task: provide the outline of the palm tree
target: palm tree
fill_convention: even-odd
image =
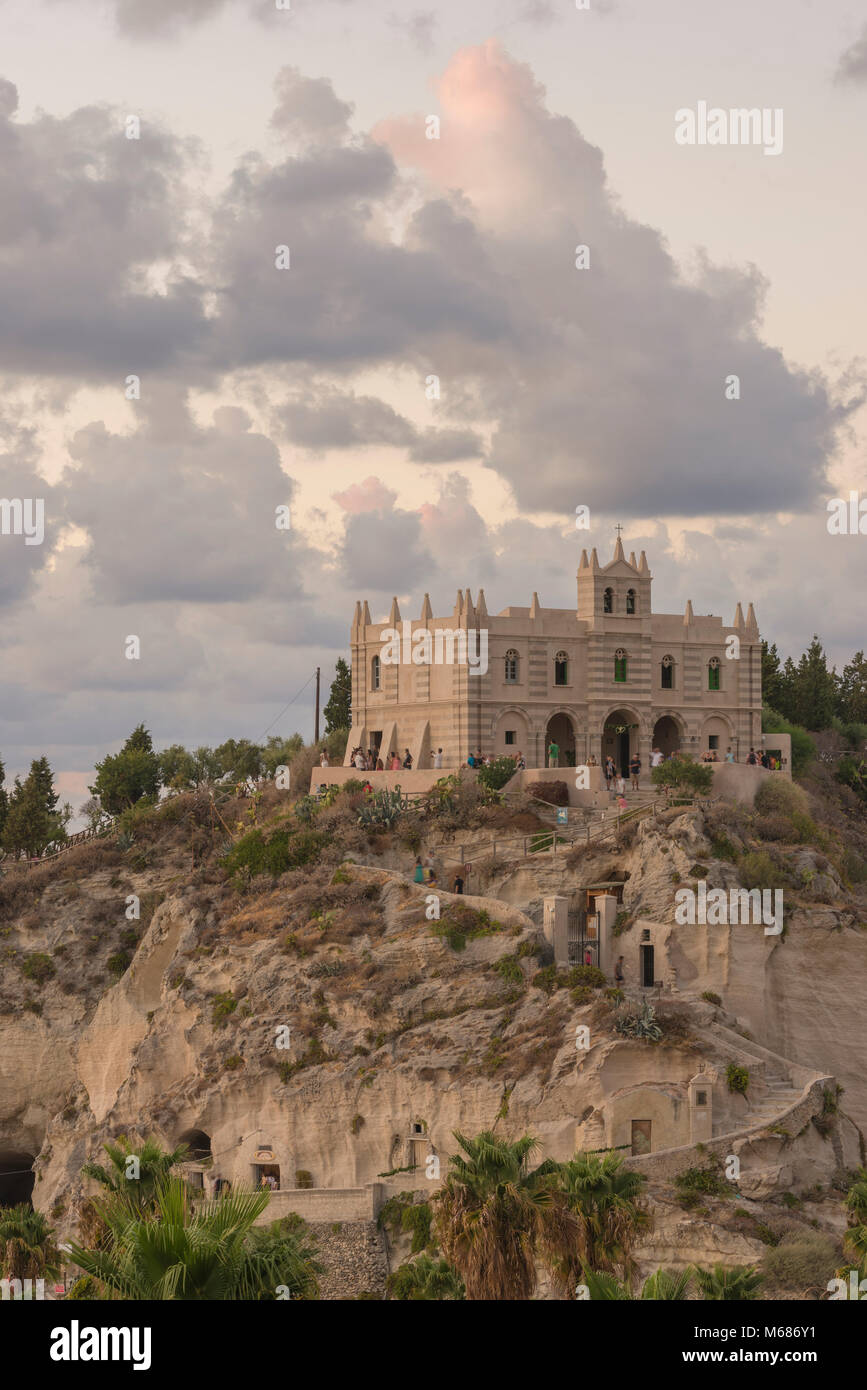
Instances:
[[[587,1269],[582,1273],[581,1284],[587,1288],[590,1301],[623,1301],[632,1299],[632,1295],[628,1284],[610,1273]]]
[[[151,1138],[139,1143],[123,1134],[116,1143],[106,1142],[103,1147],[110,1161],[107,1166],[92,1161],[82,1165],[81,1174],[99,1183],[113,1204],[120,1203],[130,1214],[153,1209],[157,1184],[169,1177],[173,1167],[185,1161],[189,1154],[189,1148],[185,1143],[172,1151],[165,1151],[159,1141]],[[135,1179],[129,1175],[136,1168],[129,1162],[135,1158],[139,1176]]]
[[[539,1175],[546,1171],[575,1219],[574,1237],[563,1249],[549,1248],[549,1254],[555,1278],[562,1289],[569,1295],[587,1270],[622,1274],[629,1280],[634,1269],[631,1251],[637,1235],[650,1226],[650,1212],[640,1196],[646,1177],[623,1166],[622,1156],[613,1153],[597,1154],[578,1153],[571,1161],[560,1164],[550,1161],[540,1166]]]
[[[101,1288],[110,1295],[131,1300],[263,1300],[285,1297],[308,1299],[317,1297],[319,1269],[302,1237],[288,1230],[253,1230],[253,1223],[268,1205],[269,1193],[236,1191],[193,1209],[185,1182],[171,1177],[155,1180],[153,1212],[133,1211],[124,1204],[109,1200],[100,1209],[112,1233],[108,1249],[86,1249],[74,1244],[66,1247],[72,1261],[98,1281]]]
[[[682,1301],[686,1300],[693,1280],[693,1271],[688,1269],[680,1273],[659,1268],[648,1277],[642,1288],[641,1300],[649,1300]]]
[[[758,1299],[763,1276],[753,1268],[746,1266],[726,1267],[718,1263],[711,1271],[696,1267],[693,1271],[704,1301],[751,1301]]]
[[[387,1291],[392,1299],[406,1301],[465,1300],[466,1295],[463,1282],[445,1259],[435,1260],[424,1252],[418,1258],[403,1264],[387,1278]]]
[[[3,1279],[57,1278],[60,1268],[58,1247],[54,1243],[52,1230],[43,1214],[24,1203],[10,1208],[0,1209],[0,1264]]]
[[[540,1169],[530,1172],[528,1158],[539,1142],[529,1135],[510,1142],[487,1130],[472,1139],[456,1131],[454,1136],[464,1153],[450,1156],[450,1168],[441,1190],[432,1198],[437,1204],[437,1229],[443,1254],[465,1283],[467,1299],[521,1300],[530,1298],[537,1285],[536,1254],[542,1248],[561,1248],[567,1238],[564,1229],[575,1222],[553,1191],[550,1177]]]

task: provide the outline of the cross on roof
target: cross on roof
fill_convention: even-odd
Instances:
[[[618,523],[615,528],[619,539],[621,533],[624,528]]]

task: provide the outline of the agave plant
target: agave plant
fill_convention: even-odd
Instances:
[[[396,787],[392,791],[387,790],[376,792],[359,807],[358,824],[363,827],[380,826],[391,829],[403,810],[403,798],[400,788]]]
[[[661,1027],[656,1022],[656,1011],[645,999],[638,1013],[628,1013],[616,1021],[615,1026],[616,1031],[627,1037],[657,1041],[663,1036]]]

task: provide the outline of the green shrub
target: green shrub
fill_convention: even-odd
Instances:
[[[212,1001],[212,1024],[216,1027],[222,1027],[237,1008],[238,1001],[234,997],[231,992],[223,992],[215,995]]]
[[[710,791],[713,781],[713,770],[709,764],[695,762],[687,756],[680,755],[662,763],[651,771],[651,779],[654,785],[661,788],[667,787],[681,791],[702,795]]]
[[[506,955],[493,963],[491,968],[507,982],[519,984],[523,984],[524,978],[519,961],[516,955]]]
[[[427,1202],[409,1204],[403,1208],[401,1219],[401,1229],[405,1232],[412,1231],[411,1254],[417,1254],[430,1245],[431,1239],[432,1209]]]
[[[711,835],[711,849],[714,858],[731,862],[735,862],[738,857],[738,852],[734,844],[724,832],[719,832]]]
[[[747,1068],[731,1062],[727,1067],[726,1078],[729,1092],[746,1095],[748,1090],[750,1075]]]
[[[766,1251],[762,1260],[762,1269],[767,1278],[780,1287],[790,1291],[825,1291],[828,1282],[834,1275],[838,1260],[838,1252],[834,1242],[828,1235],[812,1230],[804,1230],[785,1235],[778,1244]]]
[[[36,952],[27,956],[21,963],[21,970],[25,977],[37,984],[41,985],[45,983],[55,975],[55,967],[50,957],[44,953]]]
[[[794,813],[809,814],[809,803],[804,791],[786,778],[776,776],[763,780],[756,793],[754,806],[757,813],[761,815],[782,815],[790,818]]]
[[[674,1180],[675,1186],[681,1195],[690,1196],[700,1194],[722,1196],[731,1196],[732,1186],[725,1177],[721,1161],[714,1155],[704,1167],[694,1167],[687,1169],[676,1175]]]
[[[718,994],[709,990],[701,993],[701,998],[706,1001],[718,1006],[722,1006],[722,999]]]
[[[312,1174],[307,1170],[298,1169],[295,1175],[296,1183],[296,1187],[300,1189],[311,1189],[314,1185]]]
[[[758,838],[764,841],[793,843],[799,840],[799,834],[792,822],[787,816],[775,814],[757,816],[752,828]]]
[[[516,763],[513,758],[506,756],[495,758],[490,764],[483,765],[478,771],[477,780],[481,785],[492,791],[498,791],[509,781],[516,771]]]
[[[232,1071],[236,1070],[245,1065],[243,1057],[239,1054],[230,1054],[225,1060],[224,1065],[225,1069]]]
[[[124,974],[130,963],[131,957],[127,950],[122,950],[111,955],[106,962],[107,968],[111,973],[119,978]]]
[[[740,876],[742,885],[748,889],[775,889],[785,887],[788,881],[785,871],[764,851],[753,851],[743,857],[740,866]]]

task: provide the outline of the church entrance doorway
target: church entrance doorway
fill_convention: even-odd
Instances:
[[[560,767],[575,766],[575,737],[570,717],[563,712],[559,712],[551,717],[547,723],[545,741],[545,765],[548,765],[548,749],[553,741],[559,748],[558,763]]]
[[[602,737],[602,764],[610,756],[625,779],[629,778],[629,764],[631,755],[638,752],[639,742],[639,724],[635,715],[627,710],[620,709],[609,714],[605,721]]]
[[[676,721],[670,716],[666,715],[657,720],[653,730],[652,746],[659,749],[666,759],[671,753],[677,753],[680,748],[680,733]]]

